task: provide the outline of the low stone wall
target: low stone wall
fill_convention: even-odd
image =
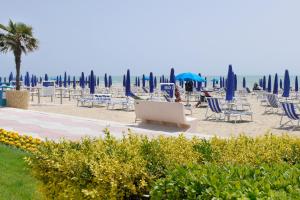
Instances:
[[[17,90],[12,90],[10,91],[6,91],[6,94],[7,106],[10,107],[18,108],[23,109],[28,109],[29,103],[29,92],[27,90],[15,91]]]

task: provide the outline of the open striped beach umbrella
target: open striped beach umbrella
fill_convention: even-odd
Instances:
[[[278,94],[278,76],[276,72],[274,80],[273,93],[274,94]]]
[[[288,70],[285,70],[284,79],[284,89],[283,94],[282,96],[287,98],[288,96],[289,98],[290,88],[290,79]]]

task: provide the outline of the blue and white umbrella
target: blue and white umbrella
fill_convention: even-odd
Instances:
[[[290,79],[288,70],[285,70],[284,79],[284,89],[283,94],[282,96],[287,98],[288,96],[289,98],[290,88]]]

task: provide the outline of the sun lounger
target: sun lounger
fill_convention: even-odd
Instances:
[[[275,110],[277,113],[280,106],[278,98],[278,96],[274,94],[267,94],[267,101],[268,105],[265,108],[265,113],[272,112],[270,113],[274,113]]]
[[[185,116],[185,110],[184,105],[180,103],[170,102],[145,101],[139,100],[134,103],[135,108],[136,120],[140,120],[144,122],[152,121],[156,122],[167,123],[175,124],[179,127],[187,127],[188,131],[192,131],[196,130],[197,124],[197,120],[198,119]]]
[[[208,98],[207,99],[208,105],[205,117],[206,120],[211,119],[219,120],[228,118],[228,122],[233,116],[235,119],[235,123],[237,122],[237,118],[240,118],[238,119],[242,120],[242,116],[250,116],[251,118],[251,122],[253,119],[253,113],[251,112],[238,110],[226,109],[222,109],[222,107],[220,103],[220,98],[210,97]],[[208,114],[210,110],[212,114],[210,115],[208,115]],[[212,118],[213,117],[215,118]]]
[[[299,127],[300,123],[300,116],[296,111],[296,105],[294,103],[290,102],[281,102],[282,108],[284,112],[282,115],[280,122],[280,126],[282,129],[285,125],[290,124],[292,125],[292,132],[295,128]],[[283,123],[282,124],[283,118],[285,115],[289,120],[287,122]],[[293,121],[296,121],[297,123],[297,125],[294,125]]]

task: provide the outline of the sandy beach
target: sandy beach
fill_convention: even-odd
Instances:
[[[191,115],[187,112],[188,116],[192,116],[198,120],[197,132],[201,134],[210,135],[214,135],[222,137],[236,136],[240,134],[244,134],[248,136],[254,136],[266,134],[268,132],[279,135],[285,133],[297,136],[300,136],[300,130],[289,131],[288,129],[280,129],[279,125],[281,117],[280,112],[272,114],[264,114],[265,107],[260,104],[255,95],[248,95],[247,100],[251,106],[251,110],[253,113],[253,121],[247,116],[243,117],[243,121],[235,123],[233,122],[218,121],[212,120],[209,121],[205,120],[206,107],[197,108],[193,108],[193,114]],[[117,108],[115,109],[107,109],[106,107],[96,106],[92,107],[82,106],[76,106],[76,100],[70,100],[67,98],[63,98],[63,104],[60,104],[60,101],[57,97],[52,103],[49,98],[43,97],[40,104],[37,103],[37,99],[35,96],[34,101],[31,101],[30,110],[69,115],[93,119],[104,120],[126,124],[134,124],[139,127],[151,130],[162,130],[162,131],[170,129],[170,126],[164,126],[153,124],[135,124],[135,115],[134,111],[125,111]],[[288,120],[285,117],[284,120]],[[181,131],[185,130],[178,130]]]

